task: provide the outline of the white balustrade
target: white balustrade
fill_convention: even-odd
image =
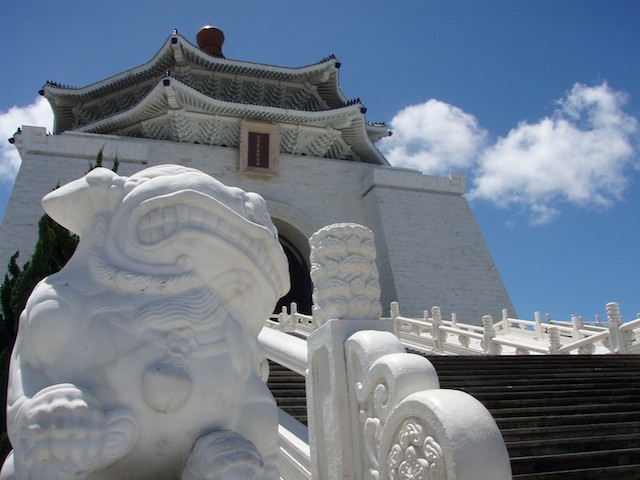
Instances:
[[[603,326],[599,319],[590,325],[581,317],[572,314],[571,322],[552,319],[547,313],[543,322],[541,312],[535,312],[534,321],[509,317],[505,309],[502,313],[502,319],[498,322],[480,326],[460,323],[453,312],[449,320],[442,318],[439,307],[432,307],[431,313],[426,309],[422,318],[402,317],[399,302],[391,302],[389,319],[393,322],[393,331],[405,346],[428,353],[456,355],[513,354],[519,355],[536,354],[579,354],[640,353],[640,313],[634,321],[623,323],[614,316]],[[295,304],[291,307],[292,314],[288,314],[284,308],[277,321],[273,319],[267,322],[267,326],[307,337],[317,328],[312,316],[296,313]],[[617,306],[610,306],[612,314]]]

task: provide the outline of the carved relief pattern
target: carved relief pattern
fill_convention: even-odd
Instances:
[[[199,143],[209,145],[222,145],[231,147],[235,147],[239,145],[240,128],[238,124],[223,121],[217,116],[212,117],[212,118],[200,123],[197,135],[197,139]]]
[[[170,111],[169,120],[170,118],[169,125],[171,133],[171,139],[178,142],[187,143],[192,141],[192,130],[191,125],[188,119],[182,111]]]
[[[202,82],[201,91],[206,95],[212,97],[216,97],[220,89],[220,84],[221,84],[219,76],[215,75],[211,75],[203,77]]]
[[[384,379],[379,379],[373,390],[373,395],[368,398],[359,398],[360,406],[359,419],[363,428],[363,446],[367,461],[367,478],[372,479],[378,479],[380,475],[379,448],[383,429],[389,412],[383,407],[388,404],[395,404],[396,398],[390,398],[388,385]]]
[[[330,146],[328,150],[325,154],[328,158],[339,159],[351,159],[353,156],[351,147],[344,141],[341,135],[338,135]]]
[[[79,127],[96,120],[98,116],[94,110],[86,108],[83,104],[79,104],[74,107],[72,111],[75,117],[75,126]]]
[[[112,96],[105,100],[101,99],[100,101],[87,104],[79,104],[72,109],[75,118],[75,126],[79,127],[105,117],[110,116],[130,108],[140,102],[145,95],[151,90],[152,86],[148,85],[142,85],[142,86],[125,91]]]
[[[228,101],[239,101],[242,90],[242,83],[239,79],[234,79],[225,81],[222,88],[221,95],[222,99]]]
[[[376,254],[372,232],[364,226],[345,223],[331,225],[318,231],[310,238],[311,252],[310,257],[312,265],[311,277],[314,284],[313,297],[314,302],[313,313],[317,323],[321,325],[330,319],[380,319],[381,307],[379,301],[380,289],[375,261]]]
[[[309,146],[310,153],[314,156],[321,157],[325,155],[333,143],[340,137],[340,133],[329,126],[322,135],[317,136]]]
[[[346,159],[351,152],[350,148],[344,141],[340,131],[329,127],[325,129],[304,129],[298,125],[298,127],[284,130],[281,135],[281,149],[283,152],[295,155],[303,155],[323,157],[337,159]]]
[[[220,145],[222,137],[223,125],[218,116],[215,116],[199,124],[198,142],[207,145]]]
[[[276,107],[282,107],[285,96],[285,87],[280,84],[276,85],[272,85],[265,90],[265,100],[266,104]]]
[[[423,418],[399,416],[392,415],[410,393],[438,387],[437,374],[425,367],[429,364],[425,359],[406,353],[396,337],[384,336],[370,339],[364,331],[353,336],[347,342],[348,371],[350,388],[354,389],[355,399],[353,407],[357,413],[361,431],[361,447],[364,460],[363,470],[366,479],[375,480],[387,478],[403,479],[423,478],[429,480],[444,480],[445,476],[441,450],[436,441],[427,435],[428,426]],[[383,438],[393,438],[383,446]]]
[[[166,140],[169,138],[165,129],[164,124],[160,124],[145,122],[141,123],[141,133],[144,138],[149,138],[159,140]]]
[[[172,73],[172,76],[181,82],[187,85],[193,85],[194,83],[194,78],[191,72],[187,70],[185,70],[185,71]]]
[[[281,148],[283,152],[289,153],[295,155],[299,155],[304,152],[304,140],[306,136],[304,134],[301,127],[298,125],[296,128],[284,130],[281,133]]]
[[[249,83],[244,89],[242,97],[244,102],[255,104],[264,104],[263,97],[265,88],[262,82],[258,81]]]
[[[239,121],[235,123],[226,123],[223,128],[222,133],[221,145],[232,147],[238,147],[240,142],[240,126]]]
[[[100,117],[105,117],[113,115],[119,111],[119,106],[118,102],[114,96],[105,99],[101,99],[100,106],[101,114],[100,112]]]
[[[588,344],[582,346],[578,348],[578,353],[582,355],[590,355],[594,353],[595,351],[595,345],[593,344]]]
[[[398,431],[395,443],[392,447],[387,459],[387,469],[389,478],[395,480],[446,480],[442,448],[432,437],[425,434],[425,429],[418,419],[413,418],[405,421]]]

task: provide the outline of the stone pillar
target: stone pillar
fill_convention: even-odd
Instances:
[[[314,306],[312,311],[319,327],[331,319],[358,319],[379,320],[382,312],[380,301],[380,287],[378,281],[378,271],[375,263],[376,253],[372,231],[365,227],[356,224],[343,223],[328,226],[318,231],[310,238],[311,252],[311,278],[314,284],[313,297]]]
[[[352,417],[350,410],[350,393],[347,378],[347,360],[345,356],[345,341],[356,332],[363,330],[378,330],[393,332],[393,322],[380,320],[381,311],[377,269],[375,263],[375,250],[372,232],[363,226],[354,224],[337,224],[323,228],[310,238],[311,252],[311,276],[314,283],[313,298],[314,302],[313,315],[320,327],[308,338],[309,372],[306,385],[307,391],[308,419],[312,475],[313,480],[346,479],[361,478],[359,465],[362,461],[351,433],[359,419]]]

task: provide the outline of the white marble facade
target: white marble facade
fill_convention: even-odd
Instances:
[[[59,183],[63,184],[80,176],[95,159],[97,152],[104,147],[105,166],[117,155],[120,161],[119,173],[129,176],[147,167],[165,163],[175,163],[201,170],[226,184],[259,193],[266,201],[268,210],[282,237],[295,246],[304,258],[309,256],[308,237],[327,224],[350,222],[368,226],[375,235],[383,312],[387,315],[390,302],[399,301],[404,315],[420,317],[425,309],[437,304],[445,317],[454,311],[461,322],[480,325],[484,314],[500,318],[502,309],[507,308],[511,316],[516,316],[510,300],[464,195],[465,183],[463,176],[442,177],[426,176],[420,172],[364,163],[286,154],[280,154],[279,174],[268,178],[248,175],[239,171],[238,149],[164,141],[71,132],[46,136],[44,128],[26,127],[15,138],[22,155],[22,163],[0,231],[0,263],[5,266],[14,251],[19,250],[21,264],[29,259],[36,241],[38,220],[42,214],[39,200]]]

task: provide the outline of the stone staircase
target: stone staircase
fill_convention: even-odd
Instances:
[[[441,387],[465,391],[481,401],[494,417],[501,431],[510,455],[514,479],[521,480],[610,480],[640,480],[640,355],[603,355],[568,356],[428,356],[439,373]],[[304,378],[273,364],[269,385],[280,407],[304,423],[306,419]]]

